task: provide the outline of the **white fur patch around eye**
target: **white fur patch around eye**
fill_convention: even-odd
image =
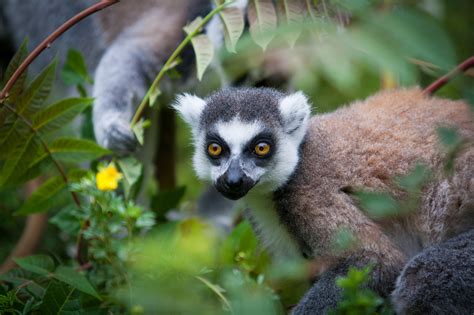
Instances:
[[[190,126],[192,130],[194,135],[196,135],[199,128],[200,117],[206,105],[205,101],[197,96],[185,93],[178,96],[172,106],[180,115]]]
[[[298,137],[301,136],[301,131],[304,134],[306,131],[307,123],[310,115],[311,109],[306,96],[300,91],[282,98],[280,101],[279,107],[282,118],[283,118],[284,130],[287,134],[294,134]]]
[[[232,155],[237,155],[241,153],[243,147],[259,133],[264,129],[261,124],[257,122],[247,123],[248,122],[243,122],[237,118],[235,118],[229,122],[223,122],[221,121],[216,124],[216,129],[218,134],[226,143],[229,147]]]

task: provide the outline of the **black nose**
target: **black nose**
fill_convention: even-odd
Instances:
[[[231,164],[224,177],[224,184],[228,190],[238,190],[242,187],[244,180],[244,175],[245,175],[241,169],[238,163],[238,161],[232,161]]]
[[[240,188],[244,182],[244,179],[242,175],[234,173],[230,173],[230,172],[226,175],[224,184],[225,184],[227,189],[234,190],[240,189]]]

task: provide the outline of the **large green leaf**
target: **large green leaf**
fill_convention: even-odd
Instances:
[[[237,42],[241,36],[244,30],[244,25],[245,27],[243,12],[239,8],[233,7],[228,7],[223,9],[220,13],[220,17],[224,26],[224,36],[226,47],[229,52],[236,52],[235,47]]]
[[[49,210],[53,207],[58,205],[58,203],[62,202],[62,198],[57,197],[65,190],[66,184],[61,176],[57,176],[49,179],[40,186],[27,200],[23,205],[15,214],[22,215],[28,215],[34,213],[44,212]]]
[[[4,86],[27,56],[27,49],[28,41],[26,38],[22,43],[17,51],[14,56],[9,63],[2,79],[1,87],[3,88]],[[10,91],[9,96],[9,100],[12,104],[16,99],[21,92],[24,86],[25,81],[27,76],[27,71],[24,71],[15,83]]]
[[[18,103],[16,107],[18,113],[22,114],[23,113],[30,115],[38,111],[41,107],[50,93],[54,81],[57,62],[56,59],[46,67],[32,82],[25,91],[19,97]]]
[[[46,289],[40,309],[38,310],[39,314],[51,315],[66,314],[64,311],[68,304],[71,300],[75,289],[63,283],[56,281],[51,281]],[[80,314],[79,309],[76,313]],[[68,311],[67,314],[71,314]]]
[[[58,266],[58,267],[53,275],[57,280],[61,281],[70,285],[76,289],[83,292],[93,296],[98,299],[102,299],[97,292],[84,275],[80,273],[72,268],[64,266]]]
[[[273,38],[274,34],[277,24],[277,17],[275,8],[272,0],[251,0],[248,5],[248,16],[250,27],[250,34],[254,41],[260,46],[265,49]]]
[[[49,147],[50,151],[56,159],[78,163],[95,159],[111,153],[112,152],[98,145],[93,141],[74,138],[59,138],[54,141]]]
[[[14,259],[15,262],[22,268],[31,272],[42,275],[47,275],[53,272],[55,266],[53,261],[51,257],[44,255],[32,255],[34,256],[29,256],[21,258]]]
[[[50,92],[54,78],[56,62],[53,62],[41,72],[29,86],[27,90],[19,96],[19,99],[15,109],[18,114],[28,117],[30,115],[37,112],[48,96]],[[0,147],[2,147],[2,152],[0,156],[5,156],[12,151],[13,147],[16,146],[21,133],[30,133],[32,132],[19,117],[15,117],[13,124],[10,125],[8,130],[0,134]]]
[[[48,133],[59,129],[71,121],[86,108],[92,104],[93,100],[92,98],[70,98],[58,102],[40,111],[35,115],[33,117],[32,122],[35,129],[44,133]]]

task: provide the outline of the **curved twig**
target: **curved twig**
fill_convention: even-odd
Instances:
[[[426,88],[423,91],[424,94],[432,95],[433,94],[447,83],[456,75],[459,73],[464,72],[469,69],[469,68],[474,67],[474,55],[464,61],[451,71],[445,75],[441,77],[435,81]]]
[[[118,0],[102,0],[95,4],[84,10],[68,20],[58,28],[52,33],[32,51],[16,70],[7,82],[3,89],[0,93],[0,100],[5,99],[8,95],[9,92],[15,83],[21,75],[34,60],[40,55],[43,50],[50,47],[52,43],[66,31],[73,26],[79,22],[83,19],[92,14],[120,1]]]

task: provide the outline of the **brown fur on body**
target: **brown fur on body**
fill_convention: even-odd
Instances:
[[[464,102],[424,96],[419,88],[380,92],[364,101],[356,102],[333,113],[315,116],[311,120],[306,138],[301,147],[300,164],[287,185],[275,193],[276,208],[282,222],[296,239],[303,251],[312,257],[330,256],[347,257],[355,261],[375,264],[376,277],[372,286],[387,294],[392,290],[386,287],[386,283],[393,283],[399,271],[408,258],[428,245],[439,242],[474,227],[473,217],[474,211],[474,151],[472,144],[474,137],[474,124],[468,106]],[[418,162],[425,163],[434,173],[434,179],[424,190],[421,206],[407,217],[391,218],[381,221],[373,220],[361,210],[348,191],[363,188],[376,191],[385,191],[402,198],[403,194],[394,183],[393,179],[410,171]],[[443,162],[445,157],[437,133],[438,126],[454,126],[467,142],[466,147],[458,156],[452,176],[443,177]],[[333,245],[340,229],[347,229],[357,238],[357,245],[348,252],[334,254]]]

